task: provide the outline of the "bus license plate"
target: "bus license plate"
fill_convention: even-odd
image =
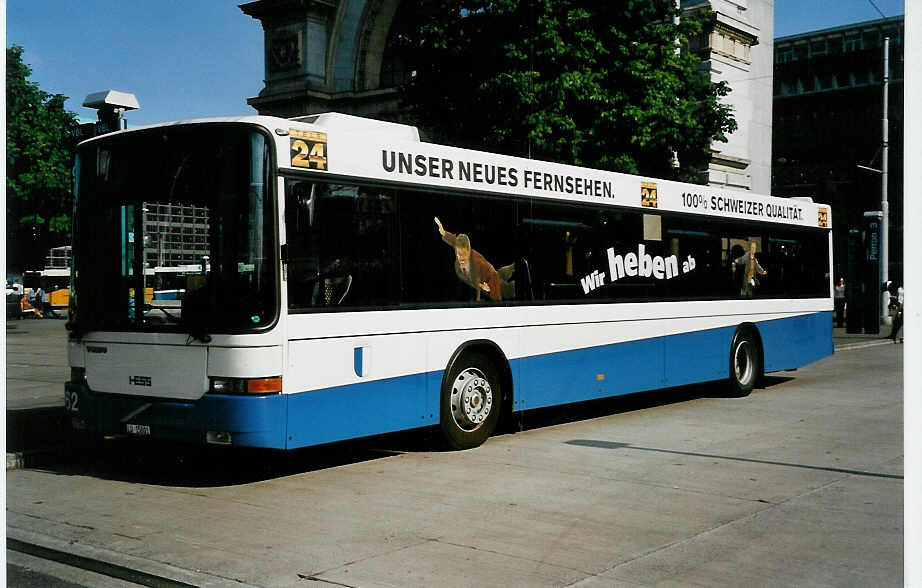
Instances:
[[[151,434],[151,430],[149,426],[145,425],[127,424],[127,433],[132,435],[143,436],[148,436]]]

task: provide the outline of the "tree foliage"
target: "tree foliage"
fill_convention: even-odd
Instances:
[[[676,24],[675,0],[627,0],[612,2],[585,0],[412,0],[414,9],[404,10],[407,20],[395,40],[412,75],[402,90],[402,99],[423,126],[445,141],[468,147],[650,176],[699,181],[709,161],[712,141],[726,141],[725,135],[736,129],[730,107],[718,101],[730,91],[725,83],[712,83],[708,72],[700,69],[700,59],[687,50],[676,51],[702,32],[701,20],[684,17]],[[673,165],[677,154],[680,167]]]
[[[72,209],[73,132],[78,123],[76,115],[63,109],[66,96],[43,92],[36,83],[29,80],[31,69],[22,59],[23,47],[13,45],[6,50],[6,91],[7,113],[6,123],[7,181],[7,235],[8,267],[21,270],[41,267],[49,247],[65,244],[69,240]]]

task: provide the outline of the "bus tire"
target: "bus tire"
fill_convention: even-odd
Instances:
[[[502,407],[502,395],[499,376],[494,364],[484,355],[478,352],[469,352],[463,354],[453,362],[443,381],[441,395],[440,423],[444,438],[452,448],[460,450],[479,446],[491,435],[497,424]]]
[[[729,367],[729,394],[734,397],[744,397],[750,394],[761,376],[762,366],[762,359],[760,349],[756,337],[751,329],[741,328],[735,332],[730,348]]]

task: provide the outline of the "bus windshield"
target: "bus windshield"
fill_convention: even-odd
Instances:
[[[74,229],[73,292],[70,305],[70,330],[76,334],[92,330],[179,331],[203,338],[210,333],[236,333],[265,329],[277,321],[278,303],[275,217],[271,185],[271,142],[254,127],[217,125],[175,126],[114,135],[82,146],[78,152]]]

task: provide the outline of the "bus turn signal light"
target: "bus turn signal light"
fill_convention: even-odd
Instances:
[[[215,394],[238,395],[264,395],[281,393],[282,389],[282,377],[276,377],[247,379],[216,377],[211,379],[210,392]]]
[[[274,377],[272,378],[251,379],[247,381],[247,394],[266,394],[281,393],[282,389],[282,377]]]

